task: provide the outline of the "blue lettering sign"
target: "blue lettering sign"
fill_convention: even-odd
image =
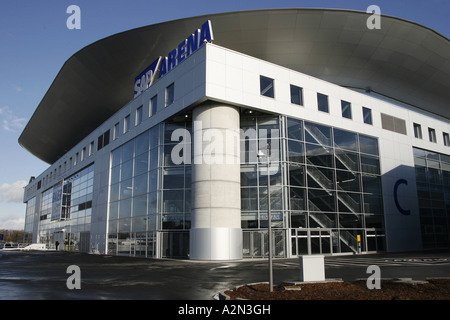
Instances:
[[[400,179],[395,183],[394,188],[394,198],[395,204],[399,212],[404,215],[410,215],[411,211],[410,210],[406,210],[401,207],[398,200],[398,189],[401,184],[408,185],[408,182],[404,179]]]
[[[174,49],[168,53],[167,57],[159,58],[154,62],[137,77],[135,78],[134,97],[136,97],[149,87],[154,81],[157,70],[159,66],[159,74],[158,79],[162,77],[191,55],[206,42],[211,42],[214,40],[211,22],[209,19],[197,30],[186,39],[185,39]]]
[[[182,62],[186,57],[186,46],[187,40],[185,39],[179,44],[177,48],[178,54],[178,63]]]
[[[198,48],[200,30],[197,30],[195,33],[190,35],[187,40],[186,51],[186,56],[188,56],[197,50]]]
[[[187,58],[205,43],[210,42],[214,40],[211,22],[212,21],[208,20],[202,25],[201,29],[197,30],[186,39],[181,42],[178,46],[169,53],[166,59],[166,65],[162,64],[161,69],[159,73],[159,78],[160,78],[170,71],[179,64],[179,63]]]
[[[167,65],[168,63],[168,68],[167,70],[168,72],[172,70],[177,64],[177,49],[173,49],[168,55],[168,60]]]
[[[200,47],[203,43],[210,42],[213,40],[212,26],[210,20],[208,20],[202,25],[200,33],[199,45]]]
[[[135,79],[134,93],[134,97],[136,97],[149,87],[150,87],[153,82],[155,78],[156,72],[160,62],[161,58],[160,56],[157,60],[156,60],[137,77]]]
[[[159,72],[159,78],[163,76],[167,73],[167,63],[168,65],[167,59],[168,61],[167,57],[164,57],[161,62],[161,64]]]

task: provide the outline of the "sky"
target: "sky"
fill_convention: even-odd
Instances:
[[[0,0],[0,229],[23,229],[24,225],[26,207],[23,203],[23,187],[27,185],[31,176],[37,176],[50,166],[36,158],[18,144],[18,138],[63,65],[72,55],[91,43],[117,33],[135,28],[166,21],[200,15],[232,11],[279,8],[333,8],[366,11],[370,5],[378,5],[382,15],[395,16],[421,24],[450,38],[450,0],[313,0],[229,0],[225,1],[203,0],[172,0],[168,1],[138,0],[129,1],[121,0]],[[74,17],[72,11],[67,12],[69,5],[77,5],[80,9],[80,29],[69,29],[66,22]]]

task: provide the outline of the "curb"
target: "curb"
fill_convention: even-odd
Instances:
[[[289,286],[294,286],[302,284],[313,284],[322,283],[339,282],[343,282],[343,280],[341,279],[327,279],[324,281],[307,281],[303,282],[299,281],[286,281],[279,283],[285,285],[285,290],[291,291],[298,290],[302,290],[299,288],[289,288]],[[255,283],[252,283],[244,284],[236,286],[232,289],[228,289],[223,291],[221,291],[213,295],[213,299],[216,300],[231,300],[231,297],[229,295],[225,294],[225,291],[234,291],[239,289],[240,287],[261,284],[267,284],[270,282],[259,282]],[[238,298],[235,300],[247,300],[249,299]]]

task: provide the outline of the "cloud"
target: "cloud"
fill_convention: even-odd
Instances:
[[[0,229],[15,230],[22,230],[24,229],[25,219],[24,217],[16,216],[18,215],[8,214],[10,215],[2,216],[0,218]],[[24,211],[23,216],[26,215]]]
[[[23,118],[20,118],[14,115],[9,106],[5,106],[1,108],[0,109],[0,117],[3,118],[2,122],[2,126],[5,131],[12,132],[16,132],[22,130],[25,126],[27,119]]]
[[[19,180],[11,184],[5,183],[3,183],[0,187],[0,203],[22,203],[23,199],[24,190],[23,189],[28,183],[27,181],[23,180]]]

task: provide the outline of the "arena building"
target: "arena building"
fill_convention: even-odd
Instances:
[[[26,205],[25,240],[31,243],[44,243],[52,249],[58,241],[60,250],[158,258],[177,257],[204,260],[219,260],[264,257],[268,254],[268,230],[269,214],[273,235],[274,257],[293,257],[306,254],[350,254],[446,248],[450,247],[450,44],[447,38],[426,27],[394,17],[381,16],[381,28],[368,28],[369,13],[355,11],[327,9],[280,9],[223,13],[189,18],[152,25],[117,34],[91,44],[73,55],[63,66],[19,138],[19,144],[38,158],[48,163],[50,168],[32,179],[23,194]]]

